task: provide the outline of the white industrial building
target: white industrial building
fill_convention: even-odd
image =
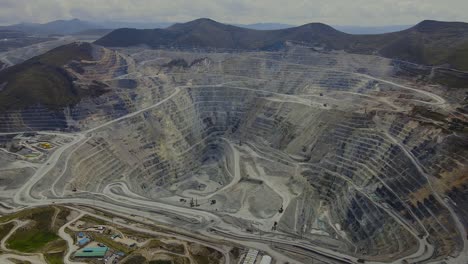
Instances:
[[[249,250],[244,260],[243,264],[254,264],[258,255],[258,250],[250,249]]]
[[[272,258],[270,256],[266,255],[264,255],[261,260],[260,264],[271,264]]]

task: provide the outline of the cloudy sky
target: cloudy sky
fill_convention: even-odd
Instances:
[[[20,22],[47,22],[52,20],[77,18],[96,21],[107,20],[114,20],[130,22],[183,22],[202,17],[207,17],[226,23],[241,23],[272,22],[293,24],[297,25],[312,22],[320,22],[336,25],[352,25],[369,26],[414,24],[425,19],[468,22],[468,0],[0,0],[0,24],[10,24]]]

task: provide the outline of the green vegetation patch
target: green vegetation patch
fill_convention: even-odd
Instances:
[[[14,223],[8,223],[6,224],[0,225],[0,240],[2,240],[10,231],[14,226]]]
[[[30,253],[39,251],[42,248],[48,243],[53,241],[59,238],[56,234],[48,231],[42,231],[34,229],[29,230],[18,231],[9,239],[8,243],[8,247],[15,250],[22,252],[26,252]]]
[[[40,252],[47,249],[48,244],[61,238],[56,233],[54,226],[51,221],[54,217],[57,209],[53,207],[45,207],[31,210],[26,210],[19,213],[15,216],[24,221],[31,221],[27,225],[15,231],[7,241],[8,248],[22,252],[30,253],[35,252]],[[51,244],[49,249],[62,250],[64,244],[58,241],[56,244]]]
[[[0,223],[4,223],[15,219],[30,219],[31,216],[42,211],[50,209],[49,207],[37,207],[39,208],[28,209],[16,212],[12,214],[7,215],[0,217]]]

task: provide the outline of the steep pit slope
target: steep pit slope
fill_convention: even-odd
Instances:
[[[143,30],[131,29],[118,29],[96,41],[96,44],[112,47],[125,47],[141,45],[146,45],[153,48],[165,47],[200,48],[210,48],[244,50],[276,50],[284,48],[288,41],[292,41],[311,46],[362,54],[379,54],[385,57],[409,61],[421,64],[434,65],[447,64],[451,67],[462,70],[468,70],[467,56],[468,46],[468,24],[459,22],[424,21],[409,29],[399,32],[376,35],[351,35],[336,30],[329,26],[319,23],[313,23],[291,28],[276,30],[253,30],[224,24],[208,19],[200,19],[182,24],[176,24],[166,29]]]
[[[467,256],[466,229],[468,225],[467,199],[468,115],[461,111],[467,104],[466,89],[425,83],[410,75],[404,75],[394,61],[375,56],[349,54],[341,52],[321,53],[299,46],[292,46],[282,52],[216,53],[175,52],[134,48],[115,51],[101,50],[100,60],[84,69],[78,80],[83,83],[98,79],[108,85],[110,91],[95,98],[85,99],[63,113],[68,121],[64,131],[75,130],[74,135],[87,135],[66,150],[58,161],[32,188],[31,195],[37,199],[69,199],[78,197],[147,210],[169,210],[175,224],[203,230],[208,227],[238,235],[275,238],[318,247],[369,260],[388,262],[403,260],[420,263],[443,259],[455,263]],[[187,219],[193,212],[197,220]]]

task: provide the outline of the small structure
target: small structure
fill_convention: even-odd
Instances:
[[[38,144],[40,145],[39,146],[44,149],[51,149],[52,147],[52,145],[50,143],[46,142],[42,142]]]
[[[260,264],[271,264],[272,258],[270,256],[266,255],[264,255],[261,260]]]
[[[106,254],[108,250],[108,247],[92,247],[88,248],[84,248],[78,251],[74,254],[74,257],[79,258],[103,258]]]
[[[244,260],[243,264],[254,264],[258,255],[258,250],[250,249],[249,250]]]
[[[78,238],[83,238],[84,237],[84,233],[83,232],[79,232],[78,234]]]
[[[81,239],[78,241],[78,244],[79,246],[83,246],[89,243],[90,241],[91,240],[87,237],[85,237]]]

